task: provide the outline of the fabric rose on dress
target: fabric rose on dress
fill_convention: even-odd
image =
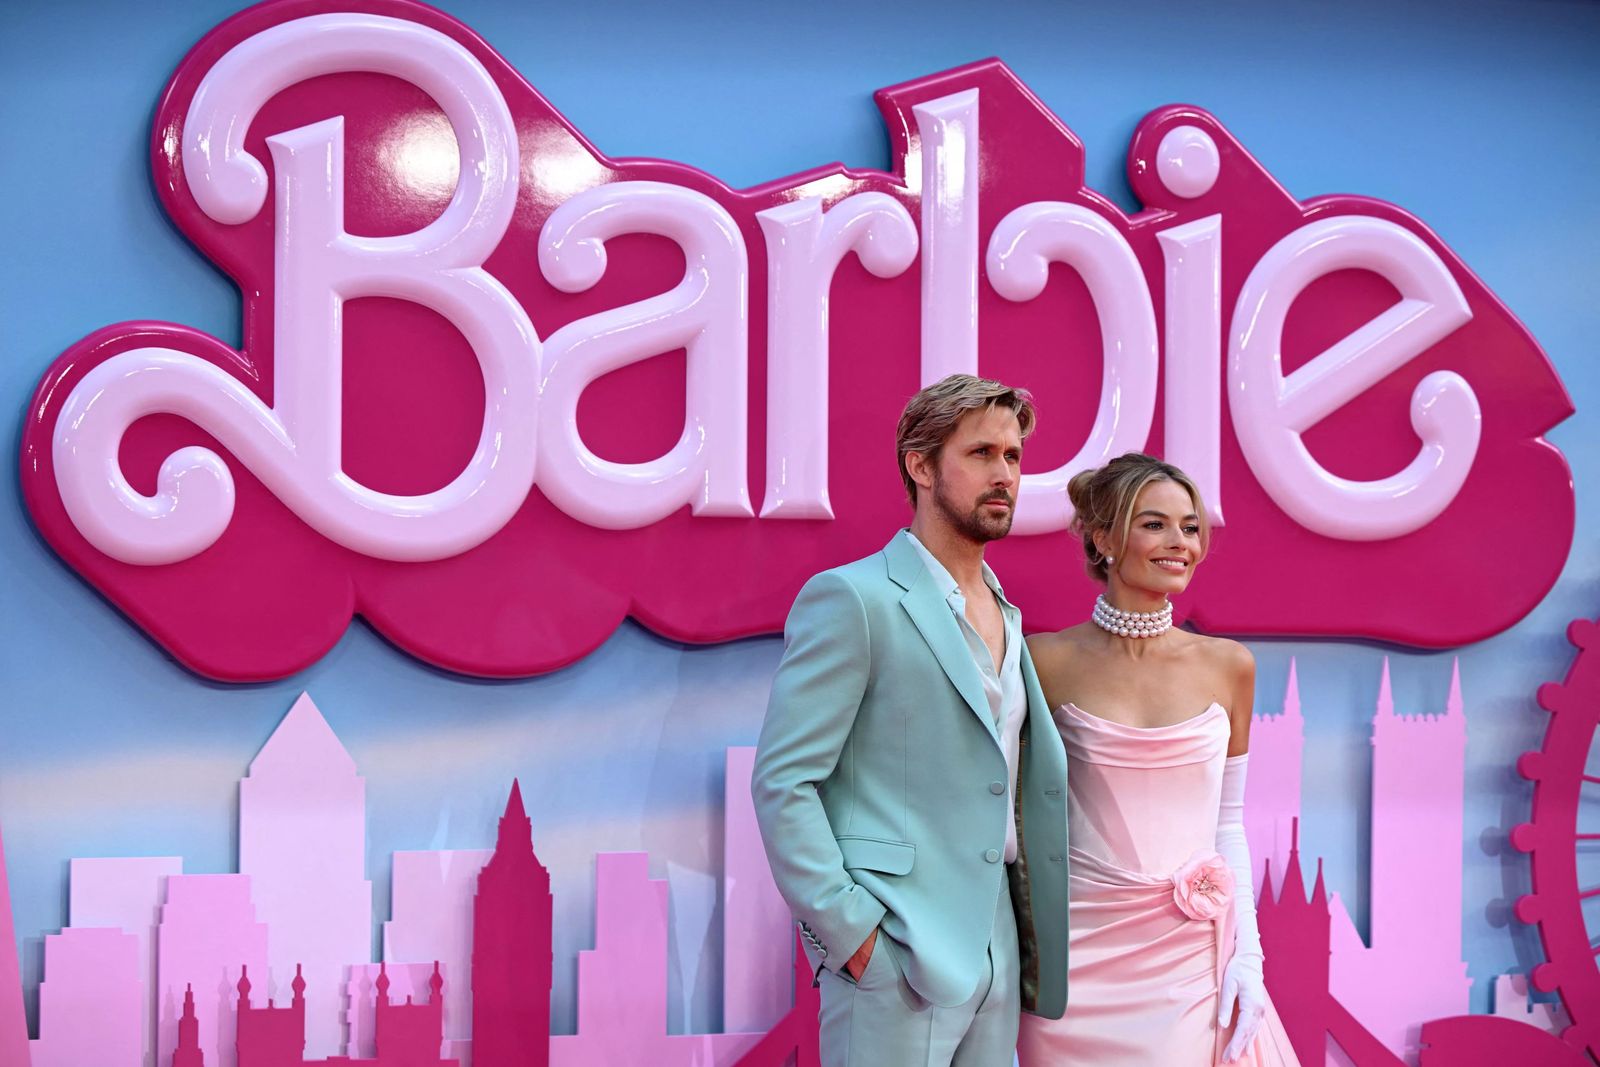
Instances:
[[[1179,909],[1192,920],[1210,921],[1219,917],[1230,904],[1234,887],[1234,877],[1225,859],[1217,851],[1198,851],[1173,874],[1173,898]]]

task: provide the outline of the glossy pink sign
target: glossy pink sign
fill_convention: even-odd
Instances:
[[[1351,195],[1296,202],[1209,112],[1189,106],[1162,107],[1142,120],[1129,147],[1129,179],[1144,209],[1130,217],[1084,185],[1083,147],[997,59],[880,91],[894,155],[890,173],[824,167],[740,192],[680,163],[604,158],[486,44],[448,15],[402,0],[339,7],[291,0],[254,7],[215,28],[180,65],[158,108],[151,148],[157,188],[171,218],[243,293],[243,347],[171,323],[126,322],[91,333],[42,377],[23,436],[21,484],[35,523],[62,557],[189,667],[230,681],[283,677],[319,659],[358,614],[411,654],[456,671],[500,677],[549,671],[587,654],[629,616],[673,640],[709,642],[778,631],[796,589],[815,571],[874,550],[909,516],[894,465],[893,427],[902,402],[924,382],[967,370],[1031,387],[1043,414],[1027,452],[1016,529],[990,556],[1034,630],[1078,622],[1090,606],[1063,487],[1073,472],[1135,447],[1163,453],[1196,475],[1219,522],[1211,561],[1179,608],[1202,629],[1245,635],[1348,636],[1443,648],[1509,628],[1551,588],[1570,548],[1575,511],[1567,463],[1541,436],[1573,411],[1559,379],[1530,334],[1434,234],[1398,207]]]

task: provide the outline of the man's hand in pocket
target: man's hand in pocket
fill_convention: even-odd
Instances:
[[[859,981],[867,966],[873,952],[878,931],[876,927],[872,932],[846,963],[846,969],[854,980]]]

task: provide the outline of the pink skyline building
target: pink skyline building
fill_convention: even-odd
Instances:
[[[403,1003],[395,1003],[392,997],[386,965],[381,965],[375,985],[375,1056],[369,1062],[377,1067],[458,1067],[455,1061],[440,1059],[443,1036],[444,980],[436,962],[427,983],[429,993],[425,1001],[419,1001],[409,994]]]
[[[577,1035],[562,1042],[564,1056],[552,1062],[589,1063],[622,1062],[631,1052],[641,1062],[665,1065],[664,1048],[667,1023],[666,959],[669,897],[667,882],[650,878],[646,853],[602,853],[595,856],[595,948],[578,952]]]
[[[492,855],[492,849],[401,851],[393,853],[391,875],[391,919],[384,923],[382,957],[389,965],[391,981],[401,981],[400,965],[422,966],[424,961],[438,961],[445,979],[444,1032],[450,1054],[462,1060],[462,1067],[471,1067],[468,1039],[471,1033],[472,998],[470,981],[474,899],[479,873]],[[368,1054],[370,1045],[354,1046],[358,1031],[351,1029],[352,1054]]]
[[[1258,904],[1259,927],[1265,956],[1265,981],[1290,1041],[1303,1067],[1342,1062],[1333,1055],[1327,1039],[1334,1024],[1328,977],[1329,943],[1328,900],[1320,860],[1312,890],[1308,894],[1301,869],[1297,826],[1292,828],[1289,858],[1275,890],[1270,876],[1279,873],[1275,864],[1271,867]]]
[[[1330,991],[1390,1051],[1416,1065],[1421,1022],[1469,1012],[1471,983],[1462,954],[1462,924],[1465,722],[1458,661],[1454,667],[1444,714],[1400,716],[1395,712],[1387,657],[1384,664],[1372,734],[1373,762],[1370,901],[1371,943],[1365,945],[1337,894],[1331,899]],[[1392,981],[1394,974],[1405,974],[1405,982]]]
[[[0,1063],[30,1067],[30,1044],[23,1002],[20,969],[3,842],[0,837]]]
[[[177,1041],[172,1060],[172,1067],[204,1067],[204,1057],[199,1042],[199,1025],[192,987],[186,987],[181,1015],[177,1023]]]
[[[474,990],[472,1040],[474,1067],[546,1067],[550,1061],[550,995],[553,979],[552,919],[553,911],[549,874],[533,852],[530,821],[525,812],[519,782],[514,781],[499,827],[495,851],[478,876],[475,896],[471,981]]]
[[[365,876],[366,830],[365,784],[353,761],[307,693],[302,693],[250,765],[248,776],[240,784],[239,871],[250,877],[257,916],[270,928],[269,971],[258,971],[258,990],[270,994],[286,990],[296,971],[303,973],[306,989],[305,1053],[313,1060],[345,1052],[345,1036],[341,1018],[346,969],[371,959],[372,886]]]
[[[750,791],[755,747],[728,748],[725,756],[723,876],[723,1030],[764,1033],[788,1015],[794,1001],[792,962],[776,947],[785,945],[795,932],[795,923],[773,880],[762,845]],[[751,951],[752,946],[774,946],[771,952]]]
[[[442,1037],[443,979],[436,964],[427,982],[428,996],[420,1001],[408,994],[403,1004],[394,1001],[386,965],[379,965],[374,987],[374,1055],[369,1058],[338,1056],[316,1061],[304,1059],[303,1049],[306,1017],[305,980],[298,973],[291,984],[293,997],[288,1007],[275,1007],[270,1001],[265,1008],[252,1005],[247,977],[239,982],[238,1031],[239,1067],[298,1067],[314,1063],[345,1067],[460,1067],[455,1061],[440,1059]]]
[[[44,978],[40,986],[40,1037],[32,1043],[32,1066],[39,1067],[135,1067],[143,1062],[143,1027],[144,983],[140,966],[138,938],[117,928],[70,928],[45,938]],[[86,1019],[95,1020],[92,1026],[83,1025]]]
[[[141,1016],[140,1061],[145,1067],[156,1067],[155,1030],[155,998],[151,995],[156,986],[156,934],[168,878],[182,873],[182,858],[176,857],[73,858],[69,866],[69,922],[71,928],[114,928],[133,936],[138,943],[140,1012]],[[41,1027],[49,1025],[50,1017],[41,1010]]]
[[[734,1063],[734,1067],[820,1067],[820,1036],[818,1024],[821,997],[814,984],[809,960],[800,946],[800,934],[796,929],[791,952],[793,1000],[789,1011]]]
[[[378,989],[380,983],[385,986],[390,1003],[440,1003],[440,1029],[442,1034],[448,1008],[451,977],[438,960],[431,963],[401,963],[387,962],[352,968],[346,990],[346,1022],[349,1028],[349,1057],[370,1059],[378,1057],[378,1018],[381,1000]],[[461,1056],[461,1050],[471,1047],[469,1040],[449,1041],[441,1038],[434,1043],[441,1058],[458,1060],[460,1067],[469,1067],[469,1061]],[[432,983],[436,975],[440,978],[442,1002],[435,996]],[[429,1051],[419,1046],[419,1052]]]
[[[315,1063],[333,1067],[460,1067],[455,1061],[439,1058],[442,1035],[443,979],[436,964],[425,984],[429,994],[421,1003],[408,994],[403,1004],[394,1002],[386,965],[379,965],[373,989],[376,1053],[370,1058],[339,1056],[315,1060],[305,1059],[306,981],[298,971],[289,984],[290,1002],[280,1005],[269,997],[264,1005],[257,1003],[246,968],[236,984],[236,1042],[238,1067],[304,1067]],[[179,1021],[179,1041],[173,1057],[174,1067],[204,1067],[204,1056],[198,1041],[198,1023],[192,990],[186,990],[183,1014]]]
[[[551,1038],[550,1067],[592,1067],[597,1064],[648,1064],[652,1067],[695,1067],[731,1063],[760,1040],[761,1033],[674,1035],[667,1034],[667,939],[669,902],[667,881],[650,878],[646,853],[601,853],[596,855],[595,948],[578,952],[578,1033]],[[481,1059],[476,1067],[489,1067]],[[750,946],[762,952],[767,946]]]
[[[236,1043],[239,1067],[284,1067],[301,1064],[304,1059],[306,1016],[305,990],[306,984],[302,975],[298,972],[289,984],[290,999],[287,1005],[279,1006],[269,999],[265,1008],[255,1007],[251,998],[253,988],[246,969],[236,984],[238,995],[236,1010]]]
[[[1301,814],[1302,767],[1304,730],[1296,661],[1291,659],[1282,712],[1275,715],[1255,714],[1251,724],[1249,769],[1247,774],[1245,818],[1247,840],[1252,862],[1252,892],[1260,895],[1267,866],[1281,875],[1288,869],[1296,822]]]
[[[180,875],[167,878],[167,899],[162,908],[157,948],[157,1064],[171,1064],[178,1037],[178,1023],[186,989],[192,987],[199,1048],[207,1067],[236,1067],[234,1002],[237,982],[245,966],[260,974],[267,973],[268,927],[256,919],[248,875]]]

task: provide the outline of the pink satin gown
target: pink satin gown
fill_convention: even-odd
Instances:
[[[1067,1009],[1060,1021],[1022,1015],[1018,1051],[1022,1067],[1070,1064],[1101,1067],[1214,1067],[1232,1032],[1215,1024],[1222,971],[1233,949],[1231,901],[1211,919],[1190,917],[1174,896],[1174,875],[1200,857],[1214,854],[1223,770],[1230,733],[1229,715],[1218,703],[1175,725],[1145,729],[1110,722],[1067,704],[1055,713],[1069,759],[1070,953]],[[1276,1012],[1269,1005],[1265,1022],[1240,1063],[1262,1067],[1299,1064]]]

